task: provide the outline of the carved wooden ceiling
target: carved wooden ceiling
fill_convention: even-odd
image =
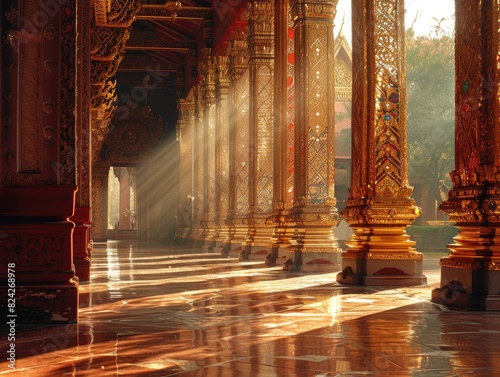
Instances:
[[[153,0],[141,0],[141,4],[135,16],[129,38],[125,45],[125,54],[118,68],[117,75],[118,82],[125,80],[131,85],[160,85],[176,90],[181,97],[186,94],[198,78],[197,64],[203,48],[220,49],[227,34],[245,6],[246,0],[183,0],[179,1]],[[145,84],[144,79],[148,75],[150,81]]]

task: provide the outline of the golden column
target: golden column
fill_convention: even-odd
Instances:
[[[185,98],[178,99],[178,105],[177,138],[179,145],[179,158],[180,164],[179,181],[179,196],[177,210],[177,222],[176,243],[184,243],[190,236],[192,229],[192,208],[193,186],[193,139],[195,122],[194,115],[194,104],[191,91],[190,94]]]
[[[288,73],[287,67],[288,59],[288,31],[289,9],[288,0],[277,0],[275,4],[274,15],[274,42],[275,46],[274,63],[274,163],[275,174],[273,176],[273,214],[267,221],[274,224],[274,231],[272,235],[270,244],[271,252],[266,258],[266,264],[272,266],[276,264],[277,259],[281,256],[285,256],[286,248],[288,244],[286,237],[287,233],[287,227],[285,221],[286,210],[288,210],[287,201],[287,144],[288,108],[287,104],[288,94],[288,89],[287,85]]]
[[[237,255],[241,253],[243,241],[245,241],[248,227],[245,223],[248,210],[249,150],[249,84],[248,61],[248,44],[246,39],[245,26],[241,29],[236,30],[230,39],[230,44],[228,48],[230,85],[229,90],[229,127],[230,149],[229,204],[228,222],[229,228],[229,235],[222,250],[223,255],[227,255],[231,252]]]
[[[217,64],[210,48],[204,48],[202,51],[202,57],[201,72],[203,76],[201,84],[202,86],[203,106],[200,110],[201,121],[199,125],[204,128],[203,167],[203,220],[206,231],[204,235],[204,241],[203,248],[212,251],[219,231],[217,226],[216,211],[216,128],[216,76]]]
[[[216,158],[215,175],[215,211],[216,227],[220,230],[215,239],[218,252],[222,248],[224,243],[229,237],[228,217],[229,215],[229,170],[230,158],[229,151],[230,147],[229,128],[229,57],[220,55],[216,59],[217,63],[216,78],[216,124],[215,135],[216,149],[215,154]]]
[[[291,11],[294,20],[295,40],[295,152],[294,175],[294,205],[286,219],[295,229],[288,248],[290,258],[287,262],[288,268],[300,269],[306,271],[329,270],[339,270],[340,252],[334,230],[338,217],[334,195],[334,69],[334,51],[333,22],[336,11],[337,0],[299,0],[292,3]]]
[[[456,2],[456,31],[455,62],[456,69],[455,118],[455,170],[450,173],[453,185],[448,198],[441,206],[441,210],[446,213],[459,229],[459,233],[448,247],[452,253],[440,260],[441,270],[441,289],[433,290],[432,300],[452,307],[491,310],[500,310],[500,138],[498,130],[500,119],[500,108],[498,83],[500,79],[498,60],[499,53],[500,1],[477,1],[465,0]]]
[[[273,135],[274,85],[274,1],[266,0],[255,0],[249,3],[250,10],[248,18],[248,23],[250,32],[249,39],[250,108],[249,157],[249,194],[248,231],[247,238],[244,244],[245,250],[241,257],[245,259],[266,257],[270,251],[269,243],[273,232],[273,224],[266,223],[266,219],[273,214],[273,176],[275,172],[273,161],[274,145]]]
[[[350,192],[343,215],[355,233],[346,243],[349,247],[342,255],[342,271],[337,277],[337,281],[344,284],[385,285],[417,285],[425,283],[426,279],[422,272],[422,255],[414,249],[415,242],[411,241],[405,230],[419,215],[420,210],[411,197],[412,193],[408,180],[405,79],[404,18],[404,0],[378,0],[371,2],[356,0],[352,2],[353,58],[352,121],[352,172]]]
[[[191,237],[194,245],[201,246],[204,242],[206,231],[206,222],[204,218],[204,193],[205,189],[203,175],[204,177],[204,164],[205,132],[203,125],[203,117],[201,113],[203,108],[203,97],[201,94],[201,84],[197,84],[193,89],[194,110],[195,122],[195,126],[193,134],[193,185],[194,197],[192,205],[193,211],[193,229]]]

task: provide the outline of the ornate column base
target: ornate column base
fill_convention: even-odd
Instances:
[[[78,317],[78,279],[74,276],[72,256],[74,224],[68,221],[50,222],[1,225],[0,230],[2,237],[0,245],[0,259],[3,266],[2,280],[8,281],[6,275],[9,267],[15,273],[15,291],[8,290],[8,284],[2,284],[1,292],[2,302],[7,303],[9,298],[13,298],[11,294],[15,294],[15,306],[16,322],[31,323],[76,322]]]
[[[238,223],[232,227],[231,232],[232,236],[228,243],[224,245],[224,255],[232,257],[238,258],[244,249],[242,244],[246,241],[246,237],[248,232],[248,226],[249,225]]]
[[[272,267],[277,265],[281,265],[286,262],[288,255],[287,249],[290,245],[290,239],[294,233],[294,229],[290,227],[283,225],[275,226],[270,245],[271,249],[271,253],[267,255],[265,262],[267,266]]]
[[[190,239],[191,239],[191,245],[194,247],[199,247],[201,248],[203,246],[206,235],[206,228],[202,226],[194,226],[193,229]]]
[[[228,257],[231,249],[231,245],[233,238],[234,240],[235,231],[236,229],[234,225],[229,225],[231,226],[228,226],[223,230],[222,235],[219,240],[219,244],[217,246],[217,251],[222,255],[220,256],[224,256]]]
[[[355,233],[346,243],[349,247],[348,251],[342,253],[342,271],[337,276],[337,283],[348,285],[414,286],[426,284],[427,278],[422,274],[423,255],[414,249],[415,244],[405,232],[405,227],[360,227],[353,229]]]
[[[220,225],[219,228],[219,232],[216,238],[215,239],[214,251],[223,255],[223,250],[225,245],[230,242],[230,229],[231,228],[226,225]]]
[[[274,228],[270,227],[255,226],[248,228],[247,240],[242,243],[243,249],[240,255],[240,260],[265,260],[272,250],[270,246],[271,238],[272,237]]]
[[[76,207],[74,215],[69,220],[75,223],[75,227],[73,235],[73,259],[75,267],[75,272],[80,282],[86,282],[90,280],[90,275],[91,259],[90,254],[91,250],[90,227],[90,222],[91,214],[90,207]]]
[[[490,273],[500,283],[500,275],[498,271],[487,271],[489,261],[477,259],[455,258],[446,257],[441,259],[440,263],[441,267],[441,288],[433,289],[431,297],[431,301],[452,308],[464,310],[500,310],[500,296],[497,294],[490,298],[488,303],[489,309],[486,308],[488,297],[488,280]],[[497,282],[497,288],[497,292],[500,292]]]
[[[205,231],[205,235],[202,246],[202,250],[206,252],[213,252],[216,244],[216,240],[218,237],[220,231],[220,227],[216,225],[209,225]]]
[[[187,227],[186,226],[182,227],[178,227],[174,238],[174,244],[176,245],[183,246],[190,245],[191,243],[191,237],[193,230],[191,227]]]
[[[288,260],[283,265],[283,270],[309,272],[332,272],[340,270],[341,256],[341,250],[338,246],[337,240],[335,236],[335,231],[333,227],[324,227],[317,226],[309,227],[295,228],[294,233],[290,240],[291,245],[287,249]]]
[[[76,186],[45,186],[4,188],[0,188],[0,223],[0,263],[3,267],[0,272],[0,279],[3,283],[0,289],[0,300],[5,306],[15,293],[15,304],[16,323],[24,322],[37,324],[57,322],[72,322],[78,319],[78,280],[75,276],[73,260],[73,232],[75,224],[67,219],[74,214]],[[13,273],[15,277],[15,287],[9,287],[8,283]],[[15,288],[14,292],[8,288]]]
[[[455,243],[447,246],[453,252],[440,260],[441,270],[441,288],[432,290],[432,301],[456,309],[463,309],[495,311],[500,310],[500,227],[459,226],[460,232],[455,238]]]

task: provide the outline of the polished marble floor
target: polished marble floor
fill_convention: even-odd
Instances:
[[[500,376],[500,313],[450,311],[429,301],[431,290],[439,281],[438,255],[427,256],[423,267],[428,279],[428,286],[383,289],[379,287],[348,287],[335,284],[335,273],[306,274],[283,272],[279,267],[268,268],[258,261],[245,262],[184,248],[142,244],[127,241],[95,244],[91,281],[81,285],[79,323],[35,329],[18,329],[16,336],[16,370],[10,370],[4,356],[0,361],[0,375],[46,377],[73,376],[122,376],[151,377],[170,376],[241,377],[302,376],[306,377],[361,376],[403,377],[408,376]],[[8,340],[2,336],[0,347],[5,355]]]

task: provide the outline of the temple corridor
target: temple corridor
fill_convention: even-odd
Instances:
[[[133,376],[137,377],[184,376],[253,376],[395,376],[500,376],[500,340],[496,313],[469,311],[453,312],[429,301],[432,289],[440,285],[439,254],[425,254],[423,269],[428,281],[426,286],[392,288],[338,285],[335,273],[284,272],[280,267],[266,268],[262,261],[240,261],[234,257],[224,258],[217,253],[203,253],[199,250],[126,241],[110,241],[94,245],[90,282],[80,284],[79,323],[32,329],[18,327],[16,337],[16,369],[11,371],[4,360],[0,364],[0,375],[33,376]],[[6,337],[1,337],[0,349],[6,349]]]

